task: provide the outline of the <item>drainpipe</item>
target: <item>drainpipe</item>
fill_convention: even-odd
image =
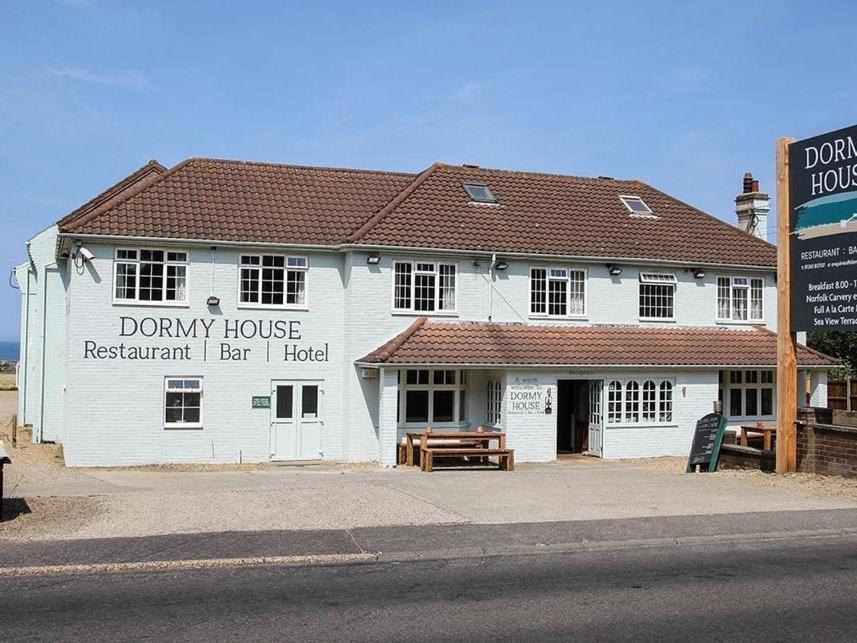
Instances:
[[[491,322],[493,313],[493,284],[495,267],[497,259],[496,253],[493,253],[490,265],[488,271],[489,294],[488,301],[488,321]]]
[[[42,271],[43,279],[42,285],[43,293],[42,327],[41,346],[41,361],[40,384],[40,401],[38,439],[39,444],[43,441],[45,394],[46,339],[47,333],[46,323],[48,298],[47,297],[48,285],[47,278],[48,268],[52,266],[57,267],[56,262],[44,266]]]

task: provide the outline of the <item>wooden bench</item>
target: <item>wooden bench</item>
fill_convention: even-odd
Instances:
[[[475,457],[486,460],[488,456],[498,456],[498,462],[500,470],[514,471],[514,450],[502,448],[479,448],[457,447],[422,447],[420,450],[421,470],[427,472],[433,471],[434,465],[434,458],[439,457]]]

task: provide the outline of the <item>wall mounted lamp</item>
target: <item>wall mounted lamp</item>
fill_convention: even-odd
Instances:
[[[367,264],[372,265],[376,265],[380,263],[381,256],[377,252],[372,254],[368,255],[366,260]]]
[[[704,269],[698,268],[692,268],[691,271],[695,279],[702,279],[706,276],[706,272]]]
[[[611,276],[617,276],[621,275],[623,270],[622,266],[615,264],[606,264],[608,271]]]
[[[209,297],[208,296],[207,302],[206,302],[209,307],[216,307],[220,305],[220,301],[219,297],[213,295]]]
[[[504,271],[508,269],[509,265],[507,262],[501,260],[497,260],[495,264],[495,270],[500,271]]]

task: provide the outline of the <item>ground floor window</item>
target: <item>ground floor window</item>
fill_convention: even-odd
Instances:
[[[169,377],[165,379],[164,416],[164,426],[170,428],[198,428],[202,426],[202,377]]]
[[[466,372],[453,369],[410,369],[404,372],[404,418],[406,423],[450,423],[463,420],[466,414]]]
[[[774,372],[772,368],[763,370],[737,370],[720,372],[720,400],[723,406],[723,414],[731,418],[755,418],[772,417],[774,413]]]
[[[616,380],[609,381],[607,388],[607,425],[649,425],[673,423],[673,399],[674,385],[671,380],[662,379]]]

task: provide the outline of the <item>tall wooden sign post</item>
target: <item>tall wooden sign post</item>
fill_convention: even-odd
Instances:
[[[798,396],[806,393],[798,387],[796,357],[796,331],[857,331],[857,125],[799,141],[789,138],[780,139],[777,144],[778,366],[778,392],[776,466],[778,472],[791,472],[797,469],[797,433],[796,420]]]
[[[777,322],[777,416],[776,469],[778,473],[795,472],[797,467],[797,438],[796,434],[797,396],[796,333],[792,331],[791,310],[791,211],[789,197],[789,146],[795,139],[783,138],[778,141],[776,154],[777,170],[777,291],[778,295],[777,308],[778,313]]]

